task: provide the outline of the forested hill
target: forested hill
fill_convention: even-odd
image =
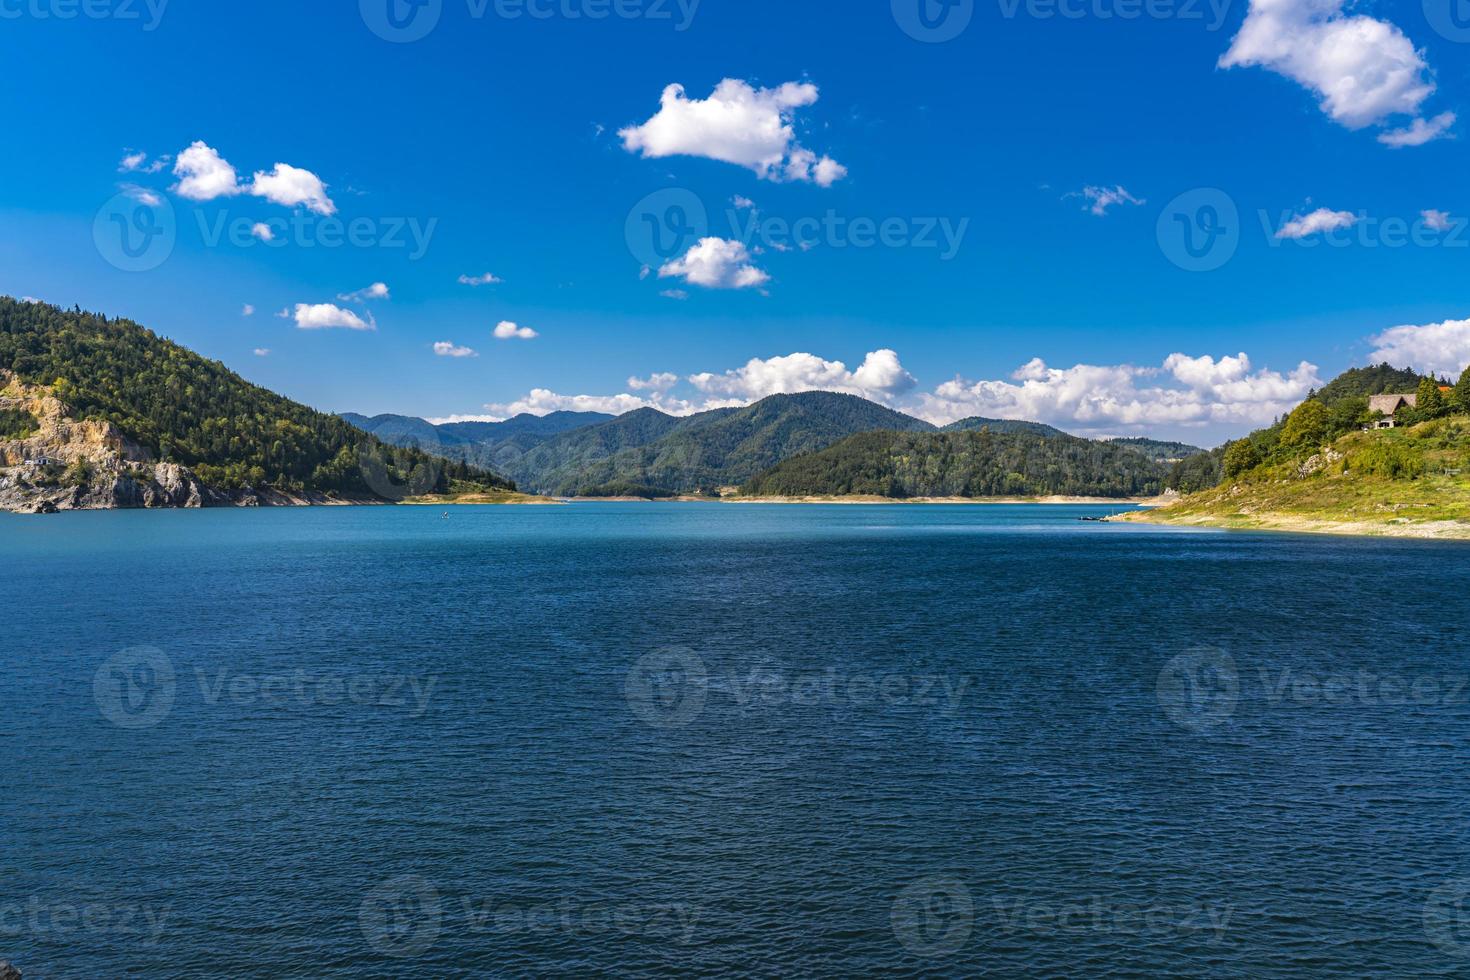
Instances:
[[[510,464],[509,471],[522,485],[553,494],[602,494],[609,488],[643,488],[676,493],[712,492],[721,486],[736,486],[786,458],[828,446],[856,433],[880,429],[904,431],[934,431],[931,424],[852,395],[816,391],[772,396],[745,408],[716,410],[680,419],[645,408],[602,425],[577,430],[549,440]]]
[[[889,498],[1027,496],[1062,495],[1124,497],[1158,494],[1163,490],[1167,468],[1133,449],[1069,436],[1049,436],[1027,431],[1000,433],[983,431],[926,433],[872,432],[856,435],[825,450],[793,458],[754,478],[742,488],[743,495],[788,497],[869,495]]]
[[[159,460],[185,465],[207,485],[225,490],[251,487],[366,497],[392,496],[392,488],[411,488],[413,492],[443,492],[453,488],[509,489],[510,482],[459,463],[447,463],[411,449],[390,448],[333,415],[321,413],[248,382],[215,361],[208,360],[131,321],[0,296],[0,369],[8,369],[28,384],[48,387],[76,419],[107,421]]]

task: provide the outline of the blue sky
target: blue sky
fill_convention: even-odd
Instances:
[[[1470,360],[1464,139],[1457,138],[1470,64],[1470,36],[1433,3],[1373,3],[1344,12],[1329,0],[1168,1],[1050,0],[815,2],[740,0],[535,0],[536,18],[517,0],[458,0],[227,4],[151,0],[0,0],[0,42],[9,81],[0,94],[8,138],[0,162],[0,292],[129,316],[263,384],[325,410],[498,417],[521,409],[662,407],[681,412],[812,386],[854,391],[941,420],[972,414],[1034,417],[1092,434],[1156,433],[1212,444],[1267,420],[1321,381],[1375,354],[1455,373]],[[174,229],[135,259],[119,251],[118,220]],[[385,40],[389,3],[420,40]],[[647,220],[686,230],[651,253]],[[709,217],[690,223],[668,208],[694,200]],[[1185,230],[1213,247],[1194,260],[1182,249]],[[950,40],[938,43],[919,26],[919,4]],[[269,244],[250,235],[257,221],[273,225]],[[782,230],[805,219],[805,246]],[[490,273],[499,281],[473,287],[458,280]]]

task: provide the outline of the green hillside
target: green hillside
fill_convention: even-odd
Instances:
[[[1162,491],[1166,469],[1134,450],[1070,436],[1046,436],[1033,432],[997,433],[983,430],[976,432],[869,432],[852,437],[822,451],[793,458],[752,479],[742,489],[743,495],[788,497],[866,495],[890,498],[1030,496],[1062,495],[1124,497],[1156,494]]]
[[[1470,537],[1470,531],[1470,405],[1470,369],[1450,393],[1441,392],[1441,381],[1384,366],[1350,371],[1315,394],[1278,423],[1229,444],[1217,453],[1221,479],[1213,486],[1184,488],[1195,491],[1168,507],[1128,519],[1157,523],[1243,528]],[[1369,394],[1415,392],[1419,406],[1399,412],[1394,429],[1365,429],[1382,418],[1368,409]]]
[[[344,413],[341,417],[356,427],[392,445],[415,448],[494,472],[505,472],[523,455],[552,438],[563,433],[613,421],[614,416],[600,413],[580,412],[555,412],[545,416],[519,415],[501,422],[460,422],[435,425],[421,418],[396,415],[380,415],[371,418],[352,413]]]
[[[318,412],[248,382],[215,361],[207,360],[131,321],[0,297],[0,366],[29,384],[49,387],[77,419],[106,420],[161,461],[179,463],[191,469],[204,483],[216,488],[271,487],[293,491],[380,498],[397,486],[421,493],[468,489],[511,489],[512,485],[499,477],[412,450],[387,447],[335,416]]]
[[[808,392],[794,395],[775,395],[743,409],[723,409],[679,419],[646,408],[605,424],[564,434],[543,444],[516,461],[508,470],[522,485],[558,495],[604,495],[608,488],[633,486],[680,493],[714,492],[718,487],[738,485],[790,456],[821,449],[856,433],[882,429],[905,431],[933,431],[928,423],[851,395],[824,392]]]
[[[1052,426],[1037,422],[1029,421],[994,419],[979,417],[971,417],[944,426],[941,431],[978,431],[986,429],[999,434],[1006,434],[1016,432],[1027,432],[1050,437],[1065,436],[1065,432]]]

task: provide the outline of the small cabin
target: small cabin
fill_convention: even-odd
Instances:
[[[1370,424],[1369,428],[1388,429],[1397,427],[1396,414],[1405,408],[1413,408],[1417,406],[1417,393],[1385,394],[1371,396],[1369,400],[1369,411],[1381,413],[1383,417]]]
[[[61,465],[61,461],[48,456],[43,455],[32,458],[29,458],[24,461],[24,466],[42,468],[54,465]]]

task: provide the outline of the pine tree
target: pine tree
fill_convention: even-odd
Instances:
[[[1460,377],[1453,390],[1452,399],[1461,411],[1470,411],[1470,367],[1467,367]]]

